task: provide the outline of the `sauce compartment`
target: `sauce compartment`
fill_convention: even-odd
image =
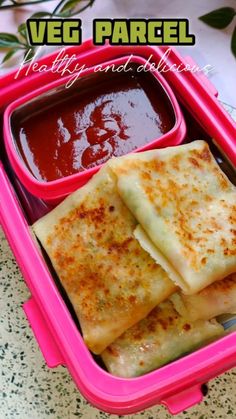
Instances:
[[[130,66],[131,72],[114,73],[110,72],[90,75],[81,80],[75,87],[67,89],[59,89],[53,92],[53,104],[50,96],[47,95],[30,103],[15,111],[11,118],[11,126],[18,150],[26,165],[38,181],[51,181],[89,169],[105,162],[111,157],[123,155],[141,147],[171,130],[175,123],[175,115],[170,101],[162,87],[155,80],[151,73],[137,73],[137,65]]]
[[[176,100],[172,92],[160,75],[149,71],[139,71],[139,66],[146,62],[142,59],[135,57],[123,71],[119,71],[119,66],[124,65],[127,61],[126,57],[102,64],[105,68],[108,64],[114,68],[104,72],[95,72],[93,68],[84,71],[82,77],[69,88],[65,88],[68,78],[64,79],[63,83],[57,81],[45,88],[38,90],[11,104],[6,111],[5,137],[6,149],[13,168],[24,185],[32,194],[47,200],[62,198],[87,182],[92,175],[111,157],[123,155],[133,151],[141,151],[166,145],[175,145],[181,142],[185,133],[185,124]]]

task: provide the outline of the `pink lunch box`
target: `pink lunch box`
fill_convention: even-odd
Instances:
[[[118,414],[127,414],[136,412],[158,403],[166,405],[172,414],[176,414],[202,400],[203,396],[201,388],[203,383],[236,365],[236,331],[207,346],[144,376],[132,379],[115,378],[100,367],[87,349],[66,305],[61,296],[45,262],[32,237],[26,216],[22,209],[24,193],[28,200],[28,209],[35,204],[34,220],[49,209],[42,201],[35,201],[10,174],[9,165],[3,157],[0,167],[0,221],[33,297],[24,304],[24,309],[49,368],[62,364],[67,367],[82,394],[95,406],[107,412]],[[215,144],[234,166],[236,165],[236,128],[234,123],[215,97],[216,91],[209,81],[202,75],[185,72],[168,71],[163,74],[178,99],[192,114],[195,119],[214,140]],[[152,55],[152,61],[158,64],[167,48],[137,47],[112,47],[108,45],[95,48],[89,41],[79,48],[73,47],[67,50],[77,53],[78,62],[93,65],[132,53],[145,59]],[[30,70],[29,75],[16,80],[14,72],[0,79],[1,99],[1,107],[3,108],[17,98],[56,79],[58,75],[50,73],[33,74]],[[172,49],[166,61],[167,68],[188,62]],[[55,54],[40,60],[49,63]]]

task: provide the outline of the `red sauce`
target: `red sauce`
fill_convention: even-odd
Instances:
[[[50,181],[73,174],[106,162],[110,157],[123,155],[134,150],[155,139],[171,129],[176,121],[173,110],[167,95],[151,73],[136,73],[135,66],[132,72],[124,73],[118,73],[94,74],[78,82],[75,87],[56,91],[49,95],[44,95],[16,111],[12,119],[12,128],[20,154],[28,168],[39,181]]]

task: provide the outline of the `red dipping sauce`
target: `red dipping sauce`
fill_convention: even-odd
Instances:
[[[14,113],[12,120],[12,129],[18,149],[26,165],[38,181],[51,181],[83,171],[106,162],[109,158],[126,154],[158,138],[172,129],[175,123],[175,116],[172,105],[166,93],[155,77],[149,72],[136,72],[137,65],[132,64],[132,71],[119,73],[110,72],[90,75],[79,80],[75,86],[65,89],[54,90],[53,94],[47,94],[33,101]]]

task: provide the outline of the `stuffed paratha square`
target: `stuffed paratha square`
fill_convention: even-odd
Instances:
[[[236,189],[219,167],[210,151],[208,144],[203,141],[194,141],[188,144],[150,151],[134,155],[128,155],[121,158],[113,159],[108,163],[117,178],[117,186],[121,197],[140,224],[136,236],[145,250],[152,249],[150,253],[164,268],[168,273],[173,281],[187,294],[192,294],[236,271]]]
[[[129,378],[139,376],[154,370],[176,359],[181,356],[202,346],[221,336],[224,331],[223,327],[214,320],[211,321],[201,320],[194,322],[190,322],[187,316],[182,316],[178,314],[169,300],[162,303],[158,306],[144,319],[129,329],[106,349],[101,356],[109,372],[114,375]]]
[[[127,329],[144,317],[158,304],[175,291],[176,287],[165,272],[140,245],[133,233],[137,222],[120,197],[116,188],[116,179],[108,167],[104,167],[88,183],[67,198],[53,210],[33,225],[33,230],[48,255],[57,274],[73,306],[80,323],[84,340],[91,351],[98,354]]]

